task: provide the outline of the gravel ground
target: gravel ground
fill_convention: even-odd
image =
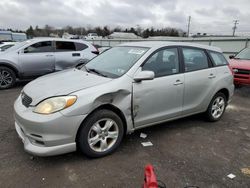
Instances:
[[[110,187],[119,188],[123,187],[134,188],[141,187],[144,177],[144,166],[149,163],[153,164],[157,175],[157,178],[166,183],[167,187],[184,187],[188,185],[195,185],[201,187],[211,187],[215,188],[230,187],[250,187],[250,177],[240,171],[243,168],[250,168],[250,88],[244,87],[236,90],[232,102],[228,107],[221,121],[214,123],[205,122],[202,116],[198,115],[163,124],[137,131],[133,134],[126,137],[117,151],[111,155],[100,159],[89,159],[76,152],[64,155],[43,158],[39,157],[34,157],[26,153],[23,149],[23,145],[16,133],[14,128],[13,111],[13,104],[25,83],[20,83],[18,86],[12,89],[0,91],[0,146],[1,150],[0,159],[0,177],[1,187],[81,187],[88,188]],[[142,147],[141,142],[150,140],[154,145],[151,147]],[[149,136],[144,140],[139,136],[141,132],[145,133]],[[235,179],[230,179],[226,176],[231,173],[236,175]]]

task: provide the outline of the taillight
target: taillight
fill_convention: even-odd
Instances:
[[[94,45],[92,46],[96,49],[94,51],[90,51],[94,54],[99,55],[99,51],[97,47]]]

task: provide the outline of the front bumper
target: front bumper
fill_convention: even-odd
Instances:
[[[234,74],[234,83],[238,85],[250,85],[250,74]]]
[[[23,142],[25,151],[34,155],[41,156],[49,156],[62,154],[75,151],[76,149],[76,145],[75,140],[78,129],[84,119],[87,115],[69,116],[65,116],[59,112],[49,115],[45,115],[37,114],[33,112],[33,107],[26,108],[21,102],[20,96],[19,96],[14,105],[14,109],[15,125],[16,131]]]
[[[17,131],[18,135],[21,139],[24,145],[24,149],[29,153],[38,156],[49,156],[62,154],[72,152],[76,150],[76,145],[75,143],[71,143],[57,146],[45,147],[40,146],[33,144],[32,143],[29,138],[25,135],[21,128],[15,122],[16,133]]]

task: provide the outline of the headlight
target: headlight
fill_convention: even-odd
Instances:
[[[69,107],[73,105],[77,99],[77,97],[75,96],[57,96],[59,97],[55,97],[49,98],[39,103],[34,110],[35,113],[45,114],[49,114],[54,113]]]

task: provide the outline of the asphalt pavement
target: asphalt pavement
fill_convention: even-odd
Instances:
[[[96,188],[103,187],[124,188],[141,188],[144,178],[144,167],[149,163],[153,165],[158,179],[164,182],[168,188],[183,187],[193,185],[197,186],[201,188],[206,187],[216,188],[231,187],[242,187],[246,188],[250,187],[250,176],[243,169],[250,169],[250,88],[244,87],[236,90],[232,101],[223,117],[219,122],[213,123],[204,121],[202,115],[198,115],[162,124],[137,131],[134,133],[125,137],[119,149],[113,154],[103,158],[97,159],[89,159],[76,152],[58,156],[42,158],[43,157],[34,157],[24,151],[22,142],[18,137],[14,129],[13,108],[13,104],[26,82],[18,84],[15,88],[0,91],[0,177],[1,187],[73,187]],[[145,141],[151,141],[154,146],[144,147],[140,144]],[[147,134],[147,139],[140,138],[140,132]],[[233,180],[226,176],[231,173],[236,176]]]

